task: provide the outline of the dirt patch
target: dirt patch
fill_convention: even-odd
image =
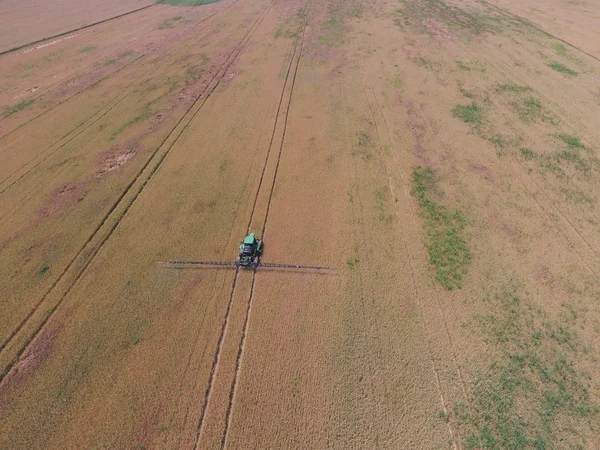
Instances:
[[[495,179],[490,168],[482,164],[478,164],[472,163],[470,168],[472,172],[481,175],[487,179],[491,182],[495,184]]]
[[[545,265],[541,265],[537,271],[536,276],[537,281],[542,284],[548,285],[552,285],[554,281],[554,277],[550,271],[549,267]]]
[[[199,276],[195,276],[189,280],[186,284],[184,288],[183,294],[185,298],[189,298],[190,295],[193,290],[199,285],[202,280],[202,277],[198,275]]]
[[[429,19],[424,22],[424,24],[431,35],[437,40],[444,43],[452,41],[454,39],[447,26],[442,23],[438,21],[433,19]]]
[[[44,334],[35,340],[20,358],[11,372],[3,381],[0,387],[0,410],[5,408],[5,395],[22,380],[36,370],[49,355],[52,349],[57,332],[53,331]]]
[[[58,211],[69,205],[81,200],[85,197],[85,182],[74,182],[63,185],[52,193],[47,201],[39,211],[39,216],[40,220],[44,220]]]
[[[96,177],[101,177],[107,173],[111,172],[118,169],[125,164],[132,160],[138,151],[140,146],[137,142],[127,141],[127,142],[113,146],[108,150],[99,155],[99,162],[100,168],[96,173]]]

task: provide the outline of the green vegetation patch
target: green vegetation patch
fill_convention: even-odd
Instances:
[[[535,152],[528,148],[521,148],[520,151],[521,157],[526,160],[531,161],[529,160],[534,160],[537,156],[537,154]]]
[[[456,61],[456,63],[457,67],[461,70],[468,71],[472,70],[470,69],[472,68],[463,62],[461,61]]]
[[[555,43],[550,46],[556,51],[557,54],[562,56],[566,56],[566,50],[565,46],[561,43]]]
[[[358,4],[350,7],[348,11],[348,15],[351,17],[356,17],[354,18],[362,17],[363,13],[363,9],[362,5]]]
[[[482,108],[474,101],[468,105],[457,105],[452,109],[452,113],[455,117],[459,118],[465,122],[471,124],[475,126],[480,125],[483,121],[484,117],[484,113]]]
[[[79,48],[79,53],[86,53],[91,51],[95,49],[97,47],[93,46],[87,46]]]
[[[567,145],[569,149],[585,149],[585,145],[580,142],[579,138],[576,137],[571,135],[563,134],[559,134],[557,137],[561,140]]]
[[[379,189],[375,191],[375,197],[376,207],[378,211],[378,219],[383,222],[387,223],[391,223],[393,220],[393,215],[388,213],[385,206],[386,195],[384,190]]]
[[[571,203],[578,204],[586,204],[592,206],[596,203],[596,198],[588,195],[580,189],[574,189],[562,187],[560,190],[564,195],[566,200]]]
[[[396,74],[392,80],[392,83],[393,85],[398,87],[403,85],[403,79],[400,74]]]
[[[463,234],[466,223],[460,212],[451,210],[435,201],[433,197],[435,185],[434,171],[430,168],[419,166],[414,169],[412,176],[413,181],[411,193],[416,197],[424,222],[426,237],[425,245],[429,254],[429,259],[436,272],[435,278],[445,289],[449,290],[462,287],[464,277],[472,258]]]
[[[576,330],[577,313],[571,305],[567,305],[556,320],[551,320],[543,310],[522,300],[516,288],[509,288],[495,295],[489,307],[490,314],[476,317],[473,324],[486,343],[496,350],[490,353],[498,356],[488,364],[487,369],[476,376],[471,384],[471,407],[461,403],[455,405],[454,412],[459,424],[470,430],[464,441],[464,448],[503,449],[538,449],[587,448],[586,436],[600,409],[591,399],[589,389],[592,382],[592,376],[577,367],[578,359],[586,358],[584,349]]]
[[[47,274],[50,269],[50,266],[47,264],[43,264],[38,271],[38,277],[42,277]]]
[[[531,90],[531,88],[527,86],[520,86],[513,83],[510,83],[506,84],[499,84],[495,87],[495,91],[499,93],[511,92],[512,93],[519,93],[526,92]]]
[[[467,36],[472,35],[479,35],[488,32],[502,31],[499,17],[473,9],[463,9],[441,0],[399,0],[403,7],[395,13],[394,23],[402,29],[410,27],[420,32],[434,36],[439,35],[440,30],[432,23],[436,21],[445,25],[450,31],[459,32]]]
[[[579,73],[557,62],[553,62],[547,65],[554,70],[562,73],[569,76],[577,76],[578,74]]]
[[[511,107],[516,111],[518,116],[523,122],[528,124],[536,121],[544,116],[543,112],[543,107],[540,101],[534,97],[529,97],[525,98],[521,98],[510,103]]]
[[[142,110],[141,114],[130,120],[122,125],[117,129],[110,135],[109,140],[114,140],[120,134],[128,128],[136,124],[144,121],[151,117],[152,113],[150,108],[150,104],[146,104]]]
[[[13,114],[22,110],[32,105],[33,101],[33,100],[29,99],[27,100],[23,100],[15,104],[11,105],[7,105],[3,107],[2,115],[5,119],[6,118]]]
[[[323,23],[321,33],[318,37],[318,42],[321,44],[332,48],[341,46],[344,41],[344,37],[346,29],[341,14],[339,18],[336,16],[331,17]]]
[[[598,166],[599,162],[597,158],[593,155],[583,152],[586,148],[584,144],[577,137],[566,134],[559,134],[556,137],[566,144],[567,148],[556,153],[552,156],[559,166],[562,162],[567,162],[573,165],[575,169],[581,172],[585,175],[589,175],[593,168]]]
[[[417,65],[418,65],[422,67],[430,67],[432,66],[432,62],[429,60],[423,57],[419,57],[413,60]]]

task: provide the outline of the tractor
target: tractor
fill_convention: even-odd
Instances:
[[[261,240],[255,237],[255,233],[251,232],[242,241],[239,248],[239,254],[235,262],[236,265],[245,267],[250,266],[256,268],[259,264],[259,258],[263,249],[263,244]]]

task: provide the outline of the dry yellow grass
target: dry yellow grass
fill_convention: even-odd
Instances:
[[[175,448],[598,448],[598,383],[600,237],[598,134],[600,65],[595,50],[577,41],[596,32],[589,25],[599,12],[588,3],[589,17],[571,2],[556,6],[582,25],[575,33],[508,2],[417,0],[383,2],[228,0],[196,8],[153,7],[133,16],[134,25],[116,21],[45,51],[5,55],[1,71],[11,86],[0,97],[12,112],[0,121],[3,164],[0,275],[3,279],[0,330],[0,448],[118,447]],[[335,266],[334,276],[279,271],[167,270],[156,264],[163,259],[233,259],[238,241],[249,228],[265,239],[264,261]],[[42,98],[20,108],[9,90],[24,91],[29,82],[16,76],[28,64],[33,88],[49,69],[58,74],[57,82],[44,85]],[[140,39],[120,48],[117,33]]]

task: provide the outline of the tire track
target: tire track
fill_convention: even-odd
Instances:
[[[48,85],[36,91],[36,95],[29,98],[35,103],[40,100],[47,94],[51,93],[57,86],[59,87],[63,84],[76,80],[77,76],[65,80],[57,81],[56,83]],[[108,59],[120,53],[125,49],[129,47],[130,43],[122,45],[113,51],[105,55],[102,59]],[[19,125],[14,129],[1,136],[0,139],[4,138],[24,125],[37,118],[39,116],[36,116],[23,124]],[[93,63],[79,69],[80,73],[87,73],[95,67],[97,63]],[[157,31],[159,29],[154,28],[135,39],[141,39]],[[11,116],[5,117],[0,117],[0,122],[7,120]],[[112,72],[108,74],[108,76],[120,69],[119,67]],[[70,98],[78,94],[79,93],[74,93]],[[49,112],[45,111],[42,114]],[[73,35],[74,37],[79,35]],[[128,66],[128,63],[124,64]]]
[[[114,203],[95,230],[40,301],[28,315],[20,325],[0,347],[0,355],[59,284],[75,264],[78,258],[82,257],[81,266],[71,282],[67,282],[66,287],[56,303],[43,317],[41,321],[32,334],[18,350],[14,356],[0,374],[0,385],[10,372],[21,356],[43,328],[76,284],[90,264],[122,220],[158,170],[177,141],[193,120],[223,78],[229,68],[239,55],[253,33],[263,20],[267,12],[276,1],[274,0],[261,14],[233,50],[219,70],[215,74],[204,90],[200,93],[194,102],[155,151]],[[149,173],[141,177],[154,159],[156,159],[154,166],[149,169]],[[109,227],[102,237],[100,233],[105,224]],[[133,187],[139,179],[140,185],[134,193]],[[124,198],[132,191],[132,198],[125,202]],[[107,224],[115,211],[112,225]],[[100,240],[95,245],[91,242],[96,239]],[[123,208],[122,212],[116,211],[119,207]],[[162,155],[158,154],[163,149]]]
[[[244,186],[238,198],[237,207],[232,223],[236,223],[235,222],[239,213],[242,198],[250,179],[251,172],[249,170],[244,182]],[[215,374],[214,369],[216,362],[216,354],[220,352],[221,344],[221,339],[225,331],[222,328],[217,345],[217,350],[214,357],[209,378],[209,385],[211,385]],[[252,210],[252,215],[256,205],[256,202],[266,167],[268,158],[268,153],[264,163],[257,192],[255,196],[254,206]],[[183,379],[185,378],[189,370],[194,353],[194,349],[192,349],[185,367]],[[228,320],[230,313],[229,312],[233,296],[233,290],[232,290],[225,313],[225,320]],[[226,247],[228,247],[233,238],[235,240],[240,236],[233,237],[233,227],[232,225],[229,238]],[[190,408],[188,407],[184,418],[183,423],[187,423],[190,412]],[[282,70],[289,56],[289,49],[283,59]],[[208,404],[207,395],[208,390],[205,390],[204,406]],[[259,141],[255,150],[255,156],[260,147],[260,141]],[[277,109],[276,113],[274,116],[276,121],[279,113],[279,106]],[[198,341],[200,333],[200,330],[195,337],[194,342]],[[184,382],[182,382],[180,389],[180,397],[182,394]],[[268,119],[263,122],[262,130],[266,127]],[[248,233],[250,228],[250,221],[248,224],[246,233]],[[236,281],[237,275],[237,268],[234,277],[234,282]],[[179,448],[181,445],[181,437],[178,443]],[[201,416],[200,423],[204,420]],[[198,439],[198,435],[196,432],[196,440]],[[196,429],[198,429],[198,425],[196,425]]]
[[[242,331],[242,336],[239,344],[234,371],[234,376],[230,390],[226,414],[226,420],[221,443],[221,450],[226,447],[231,420],[236,391],[246,340],[248,330],[256,277],[256,270],[254,270],[251,283],[251,288]],[[287,127],[294,89],[303,48],[307,21],[305,20],[303,24],[299,47],[298,57],[295,62],[295,66],[290,88],[288,101],[283,126],[283,131],[272,183],[270,189],[266,211],[262,229],[262,237],[264,240],[268,218],[282,153],[285,141]],[[298,44],[296,43],[286,78],[286,82],[282,94],[282,98],[294,60]],[[310,0],[308,0],[304,8],[303,14],[306,18],[306,13],[310,4]],[[273,137],[275,133],[275,125],[273,135]],[[273,140],[272,136],[271,145]]]
[[[448,414],[448,407],[443,392],[440,378],[434,355],[430,336],[425,324],[424,310],[416,281],[415,272],[409,250],[397,204],[394,202],[395,215],[400,229],[400,234],[405,251],[410,272],[413,295],[417,303],[423,332],[428,348],[429,357],[435,377],[439,396],[443,411]],[[362,67],[355,44],[356,37],[352,31],[352,45],[357,66],[361,75],[361,82],[366,103],[369,109],[371,118],[375,128],[378,143],[381,144],[381,137],[375,111],[368,94],[366,90],[370,90],[375,103],[378,114],[382,117],[387,140],[391,144],[393,139],[385,116],[372,86],[366,86]],[[439,301],[439,297],[435,295],[437,308],[443,323],[445,332],[451,351],[452,360],[456,370],[467,405],[471,407],[470,398],[458,363],[456,359],[452,341],[444,314]],[[388,186],[393,200],[397,198],[395,192],[391,174],[385,156],[378,150],[379,156],[385,171]],[[449,421],[446,421],[448,431],[453,448],[457,450],[456,433]],[[404,196],[410,206],[409,195],[406,189],[406,183],[402,171],[398,171],[403,183]],[[413,225],[417,227],[416,221],[413,210],[409,208]],[[484,447],[480,439],[480,448]]]
[[[234,289],[231,291],[226,312],[224,324],[218,342],[210,373],[209,382],[205,391],[205,397],[204,404],[197,427],[197,433],[194,448],[197,449],[200,443],[204,429],[207,411],[211,399],[212,389],[219,364],[225,336],[230,317],[231,307],[238,275],[240,269],[236,269],[234,280]],[[274,123],[258,185],[256,191],[252,208],[245,232],[249,232],[255,214],[259,196],[264,180],[274,141],[281,110],[285,96],[286,89],[298,46],[296,41],[291,55],[277,109]],[[254,272],[252,278],[251,292],[246,313],[243,331],[243,336],[245,337],[256,273]],[[233,387],[230,393],[230,401],[226,415],[226,429],[228,428],[230,414],[233,396]],[[237,355],[234,379],[234,384],[236,379],[241,355],[241,350],[239,350]],[[224,431],[222,445],[223,447],[226,434],[226,431]],[[289,102],[286,114],[285,122],[287,122],[287,114],[289,111]],[[294,74],[294,82],[297,71],[297,65]],[[240,349],[242,348],[242,343],[240,343]],[[276,2],[274,1],[269,8]],[[282,145],[280,148],[280,157]]]
[[[485,0],[477,0],[478,2],[488,6],[513,19],[529,27],[533,28],[537,30],[543,34],[551,38],[559,41],[571,47],[593,59],[600,62],[600,58],[597,57],[587,52],[563,39],[552,34],[546,31],[532,22],[520,16],[502,8]]]
[[[548,220],[553,223],[557,231],[562,235],[564,239],[577,254],[579,258],[587,268],[593,275],[597,275],[597,271],[590,266],[581,253],[573,244],[563,229],[562,229],[554,222],[548,209],[554,209],[567,225],[577,236],[584,245],[593,255],[595,259],[600,260],[600,253],[592,246],[573,222],[573,220],[548,198],[548,196],[535,179],[514,155],[510,155],[511,159],[518,165],[517,171],[512,167],[509,168],[513,176],[519,176],[517,172],[520,172],[520,180],[521,184],[528,194],[532,197]],[[528,84],[525,79],[513,69],[509,67],[506,63],[489,51],[484,48],[483,51],[488,58],[496,62],[499,67],[495,67],[496,71],[510,80],[514,78],[519,78],[524,84]],[[544,207],[530,188],[526,184],[523,179],[529,180],[537,189],[537,194],[550,206]],[[550,103],[554,103],[552,99],[543,92],[538,92],[544,99]],[[514,77],[508,76],[499,68],[500,66],[505,68]],[[570,114],[562,113],[565,118],[571,118]]]
[[[149,5],[130,11],[90,24],[79,27],[62,33],[47,37],[25,44],[0,52],[0,56],[34,45],[53,39],[67,35],[73,33],[105,23],[144,10],[158,5],[158,3],[154,3]]]
[[[67,136],[78,128],[86,124],[85,128],[83,129],[46,155],[32,167],[18,177],[1,191],[0,195],[9,189],[54,154],[73,140],[86,131],[105,116],[123,101],[131,94],[135,92],[135,89],[144,83],[158,70],[168,65],[169,61],[152,68],[128,86],[121,98],[115,97],[109,103],[105,105],[84,122],[80,124],[73,130],[64,136]],[[32,193],[49,179],[54,179],[57,172],[66,170],[57,166],[46,178],[40,180],[35,186],[30,189],[14,207],[3,214],[0,218],[0,222],[9,217],[21,209],[31,198]],[[216,12],[205,18],[196,25],[209,19],[216,14],[224,11],[228,9],[239,0],[236,0],[228,6]],[[17,172],[44,153],[42,152],[19,168],[13,174]],[[109,107],[101,115],[93,119],[104,107]],[[202,36],[190,39],[194,42],[202,38]],[[135,60],[142,58],[146,55],[142,55]],[[184,45],[184,52],[188,45]],[[116,103],[109,104],[117,99]],[[53,148],[54,144],[46,150]]]
[[[0,190],[0,195],[3,194],[47,159],[97,122],[128,96],[130,88],[136,83],[134,82],[125,89],[126,94],[119,99],[119,95],[115,96],[106,104],[87,119],[68,132],[44,150],[36,155],[1,181],[0,184],[4,183],[32,162],[41,157],[42,159]],[[65,138],[68,139],[56,148],[48,153],[46,153]],[[70,137],[75,131],[87,124],[82,130]],[[141,59],[144,55],[141,56],[132,61],[132,63]],[[104,108],[108,108],[103,114],[102,111]],[[94,119],[100,112],[101,114],[94,121]],[[115,98],[117,100],[114,104]]]
[[[104,82],[122,70],[128,67],[142,58],[153,54],[153,51],[149,51],[132,60],[98,80],[78,92],[35,117],[24,123],[0,138],[0,140],[17,130],[25,126],[61,105],[72,100],[78,95]],[[117,95],[97,111],[85,121],[79,124],[44,150],[36,155],[0,182],[1,185],[29,164],[34,161],[86,123],[99,113],[115,99],[120,96]],[[170,63],[165,61],[163,64],[153,67],[138,78],[125,88],[127,95],[117,101],[120,102],[132,92],[128,90],[133,86],[137,86],[146,81],[149,76],[156,71]],[[70,139],[46,156],[39,162],[29,169],[17,179],[1,190],[0,195],[37,167],[42,162],[72,140]],[[225,7],[218,10],[196,23],[194,27],[195,28],[201,25],[217,14],[224,12],[240,0],[235,0]],[[192,43],[202,38],[194,34],[189,40]],[[188,45],[181,45],[182,54],[184,53]],[[75,139],[81,132],[72,138]],[[97,121],[96,119],[90,126]]]

